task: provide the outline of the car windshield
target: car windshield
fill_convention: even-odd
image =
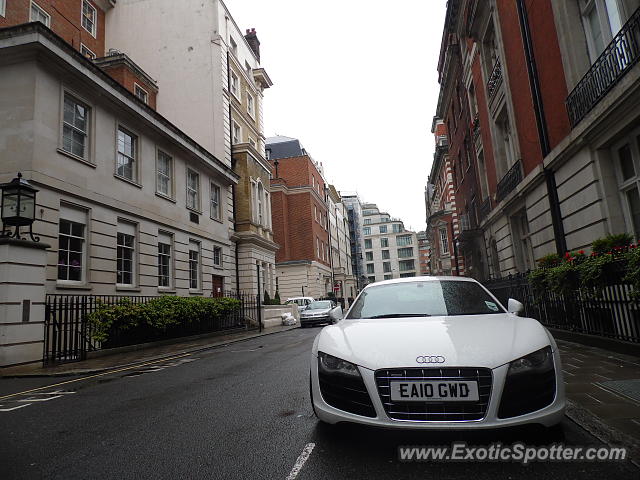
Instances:
[[[331,308],[331,302],[329,301],[315,301],[311,303],[310,303],[308,307],[307,308],[308,310],[325,309]]]
[[[359,296],[346,319],[403,317],[469,315],[503,313],[504,309],[478,284],[474,282],[449,280],[435,281],[431,280],[385,284],[368,288]]]

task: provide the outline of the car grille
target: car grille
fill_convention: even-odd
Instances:
[[[555,369],[553,368],[544,372],[524,374],[515,376],[507,377],[503,390],[502,396],[498,413],[498,418],[509,418],[522,415],[539,410],[551,404],[555,398],[556,388],[556,380]]]
[[[492,373],[490,369],[464,367],[466,368],[428,368],[386,369],[376,371],[375,376],[376,383],[381,400],[385,410],[389,417],[396,420],[423,421],[466,421],[481,420],[485,416],[490,397],[492,384]],[[421,381],[426,380],[455,380],[476,381],[478,385],[479,400],[470,402],[433,401],[417,402],[399,402],[391,400],[390,382],[397,380]]]
[[[333,407],[347,412],[369,417],[376,417],[376,413],[365,385],[360,376],[353,378],[341,375],[329,375],[319,372],[319,384],[321,393],[325,402]]]

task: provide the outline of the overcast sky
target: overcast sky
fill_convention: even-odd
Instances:
[[[405,221],[405,226],[419,231],[425,228],[424,190],[434,151],[434,141],[430,129],[438,98],[437,65],[446,5],[445,0],[264,0],[224,0],[240,29],[256,28],[261,45],[261,63],[275,84],[265,92],[264,112],[266,136],[281,135],[298,138],[313,158],[324,165],[326,179],[342,191],[357,191],[363,201],[377,203],[380,208]]]

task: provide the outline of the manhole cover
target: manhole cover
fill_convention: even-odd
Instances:
[[[640,379],[634,379],[630,380],[610,381],[600,382],[597,384],[611,391],[622,395],[627,397],[636,402],[640,403]]]

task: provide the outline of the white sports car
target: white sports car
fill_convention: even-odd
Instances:
[[[562,421],[565,407],[564,387],[559,352],[552,335],[535,319],[518,317],[523,305],[510,298],[508,311],[481,285],[473,279],[458,277],[413,277],[379,282],[365,287],[342,321],[322,329],[314,341],[311,362],[311,398],[314,411],[320,420],[329,423],[352,422],[383,427],[441,429],[491,428],[533,423],[550,427]]]

